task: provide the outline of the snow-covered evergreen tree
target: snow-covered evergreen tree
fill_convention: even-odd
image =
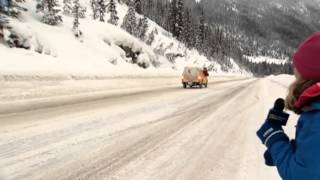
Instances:
[[[140,14],[142,14],[142,7],[141,0],[134,0],[135,7],[135,11]]]
[[[45,11],[44,10],[44,4],[45,4],[43,0],[36,0],[36,11],[37,13]]]
[[[197,41],[198,41],[196,47],[199,51],[202,51],[203,50],[203,46],[205,38],[205,19],[204,10],[202,9],[201,11],[200,22],[197,34],[197,38],[198,36]]]
[[[0,13],[0,42],[4,37],[4,31],[3,33],[5,25],[9,22],[7,18],[4,16],[3,17]]]
[[[134,35],[134,32],[137,26],[136,17],[134,6],[134,5],[132,2],[129,7],[128,11],[124,18],[123,23],[121,26],[121,28],[122,28],[131,34]]]
[[[169,8],[170,8],[168,22],[169,20],[169,25],[168,29],[175,37],[174,33],[175,31],[176,18],[177,10],[177,0],[171,0],[171,2]]]
[[[50,25],[56,25],[61,23],[62,22],[62,18],[60,14],[59,14],[61,10],[60,8],[57,0],[37,0],[37,4],[36,9],[37,7],[37,12],[39,12],[43,13],[42,22],[43,22]]]
[[[184,22],[183,37],[183,41],[189,48],[193,47],[192,37],[193,35],[193,30],[192,19],[190,9],[186,9],[184,18]]]
[[[183,36],[182,35],[184,26],[183,28],[183,16],[184,6],[183,1],[185,0],[178,0],[177,3],[177,7],[176,11],[177,9],[175,20],[175,31],[174,33],[176,37],[180,40],[182,40]]]
[[[170,29],[168,29],[172,32],[173,36],[177,38],[182,41],[183,39],[182,32],[183,34],[183,15],[184,7],[183,0],[172,0],[171,3],[169,19],[170,23]]]
[[[72,4],[71,0],[63,0],[63,14],[67,15],[71,15],[72,13],[72,7],[73,9]]]
[[[22,10],[23,11],[27,11],[27,9],[19,5],[19,3],[24,2],[26,1],[24,0],[0,0],[0,13],[1,13],[5,14],[9,16],[18,18],[20,15]]]
[[[148,20],[145,16],[142,18],[140,18],[135,32],[135,36],[141,39],[142,40],[144,40],[146,35],[146,33],[148,29]]]
[[[72,10],[73,18],[74,16],[73,29],[75,30],[79,28],[79,23],[80,25],[79,21],[80,11],[80,5],[79,0],[74,0],[73,3],[74,4]]]
[[[82,32],[79,28],[80,23],[79,20],[81,14],[82,9],[81,9],[82,7],[79,2],[79,0],[73,0],[73,4],[74,4],[72,9],[72,13],[74,17],[73,28],[74,35],[78,38],[80,38],[82,36]]]
[[[155,38],[155,33],[153,30],[149,35],[146,40],[146,44],[151,45],[153,42]]]
[[[79,18],[86,18],[86,16],[87,8],[84,6],[80,4],[79,11]]]
[[[118,22],[119,18],[117,14],[116,5],[115,1],[114,0],[110,0],[110,1],[108,5],[108,13],[110,13],[110,20],[109,18],[108,23],[110,23],[114,25],[118,25]]]
[[[93,14],[92,15],[94,20],[98,19],[99,18],[98,11],[98,0],[91,0],[90,3]]]
[[[106,6],[107,8],[105,0],[98,0],[97,2],[98,8],[97,10],[99,18],[100,21],[102,22],[106,21],[104,19],[106,11]]]
[[[72,5],[71,8],[71,13],[70,15],[74,16],[74,11],[76,7],[77,9],[77,14],[78,18],[85,18],[86,16],[86,12],[87,10],[85,6],[81,5],[79,1],[75,1],[73,0],[73,2],[70,1],[72,0],[66,0],[71,2],[69,3]],[[78,4],[75,4],[76,3]]]

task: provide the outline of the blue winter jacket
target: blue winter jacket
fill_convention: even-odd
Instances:
[[[315,111],[305,112],[302,113],[297,125],[296,133],[296,137],[295,141],[289,142],[281,141],[274,143],[269,151],[273,159],[281,177],[285,180],[320,180],[320,103],[312,103],[312,107],[316,110]]]

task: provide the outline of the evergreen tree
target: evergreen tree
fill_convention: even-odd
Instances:
[[[5,14],[9,16],[18,18],[20,15],[22,10],[23,11],[27,11],[27,9],[23,7],[20,6],[19,3],[24,2],[26,1],[24,0],[0,0],[0,13],[1,13]]]
[[[90,3],[93,14],[92,15],[94,20],[98,19],[99,17],[98,11],[99,5],[98,4],[98,0],[91,0]]]
[[[4,31],[3,33],[6,23],[7,25],[9,21],[8,21],[7,17],[3,16],[0,14],[0,42],[4,37]]]
[[[168,15],[170,11],[170,8],[169,8],[167,0],[156,0],[155,6],[156,16],[154,20],[156,22],[161,26],[166,29],[167,29],[168,25]]]
[[[184,22],[183,37],[183,41],[187,46],[187,47],[191,48],[193,45],[192,39],[193,33],[192,19],[190,9],[186,9],[185,13]]]
[[[86,18],[86,14],[87,10],[86,7],[80,4],[79,11],[79,18],[83,18],[81,19]]]
[[[177,7],[177,0],[172,0],[170,4],[170,8],[169,21],[169,29],[168,29],[175,37],[175,33],[174,33],[176,30],[176,23]]]
[[[142,40],[145,40],[146,33],[148,29],[148,20],[144,15],[144,17],[139,19],[139,21],[136,31],[135,36]]]
[[[135,11],[140,14],[142,14],[142,7],[141,0],[134,0],[135,7]]]
[[[80,22],[79,24],[80,9],[80,5],[79,0],[74,0],[73,3],[74,4],[72,9],[72,13],[74,17],[73,28],[75,30],[77,30],[79,28]]]
[[[175,26],[176,24],[176,37],[180,40],[182,40],[182,37],[183,27],[184,29],[183,24],[183,19],[184,3],[183,5],[184,0],[178,0],[177,3],[177,9],[176,22]]]
[[[156,15],[157,14],[153,12],[156,10],[154,3],[154,1],[143,1],[148,3],[145,5],[144,13],[147,13],[149,18],[153,20],[155,19]]]
[[[63,0],[63,14],[67,15],[71,15],[72,13],[72,7],[73,9],[72,4],[71,0]]]
[[[205,17],[203,8],[201,8],[201,11],[200,22],[197,34],[198,38],[197,46],[196,48],[200,51],[204,50],[203,49],[203,46],[205,38]]]
[[[153,42],[155,38],[155,34],[154,29],[149,35],[146,41],[146,44],[151,45]]]
[[[42,22],[43,22],[50,25],[56,25],[62,23],[62,18],[60,14],[59,14],[61,10],[60,8],[57,0],[37,0],[37,4],[36,9],[37,7],[37,12],[39,12],[43,13]]]
[[[109,4],[108,5],[108,13],[110,13],[110,20],[109,18],[108,23],[115,25],[118,25],[119,16],[118,18],[117,14],[116,5],[114,1],[115,0],[110,0]]]
[[[73,27],[73,31],[76,38],[81,38],[82,34],[82,32],[79,28],[80,23],[79,20],[80,17],[83,12],[83,7],[80,5],[79,0],[73,0],[73,3],[74,5],[72,9],[72,13],[74,17]],[[80,39],[80,42],[82,42],[84,41]]]
[[[36,0],[36,11],[37,13],[42,12],[44,11],[44,7],[45,3],[44,0]]]
[[[97,10],[99,18],[100,21],[102,22],[106,21],[104,19],[106,11],[106,7],[107,7],[105,3],[105,0],[98,0],[97,2],[98,8]]]
[[[172,27],[171,31],[174,37],[178,38],[178,40],[183,40],[183,35],[182,37],[183,29],[183,8],[184,10],[183,0],[172,0],[171,5],[171,12],[170,23]]]
[[[134,35],[134,32],[137,26],[136,20],[136,16],[133,4],[131,3],[129,7],[128,11],[124,18],[123,23],[121,26],[121,28],[122,28],[131,34]]]

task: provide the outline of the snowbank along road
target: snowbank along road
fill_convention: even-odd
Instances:
[[[5,100],[5,94],[1,94],[0,113],[0,179],[76,179],[139,180],[205,180],[219,179],[236,180],[277,179],[276,170],[265,167],[262,158],[263,148],[255,136],[255,131],[264,118],[266,111],[272,100],[278,96],[284,96],[286,85],[280,79],[289,79],[286,77],[273,77],[265,79],[229,78],[214,79],[207,89],[183,89],[178,85],[166,84],[150,87],[102,91],[102,87],[97,91],[59,96],[49,95],[42,92],[25,89],[29,93],[22,102],[18,97],[8,95],[10,91],[19,91],[12,86],[4,85],[7,95]],[[292,130],[293,123],[288,128]]]

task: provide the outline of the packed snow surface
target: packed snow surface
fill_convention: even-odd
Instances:
[[[269,109],[276,98],[285,96],[289,83],[294,79],[290,76],[280,75],[261,79],[238,77],[212,77],[208,89],[183,89],[178,77],[154,77],[116,78],[96,80],[33,80],[5,81],[1,82],[0,113],[0,179],[84,179],[133,180],[165,180],[169,179],[192,180],[232,179],[237,180],[262,180],[279,179],[275,168],[266,167],[262,156],[265,149],[256,136],[255,132],[264,120]],[[286,130],[292,138],[297,117],[291,115]]]

